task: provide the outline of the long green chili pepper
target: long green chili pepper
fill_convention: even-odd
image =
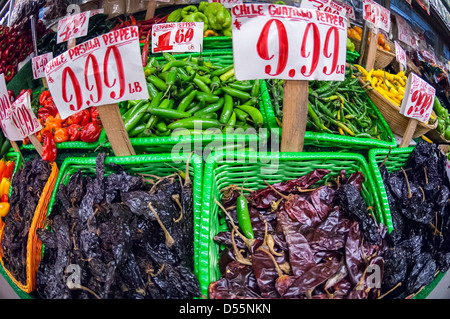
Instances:
[[[202,109],[194,113],[194,116],[198,116],[199,117],[205,114],[216,112],[221,109],[224,104],[224,99],[222,96],[217,102],[213,103]]]
[[[241,228],[243,235],[250,239],[254,239],[254,234],[249,213],[248,205],[247,200],[243,193],[244,185],[245,181],[244,181],[241,188],[241,192],[237,199],[236,204],[236,211],[239,227]]]
[[[219,122],[223,124],[226,124],[229,120],[233,112],[233,99],[230,95],[226,94],[224,96],[224,104],[223,106],[221,115],[219,119]]]
[[[199,91],[195,90],[192,90],[187,96],[182,99],[177,108],[178,111],[185,111],[190,104],[192,102],[196,95]]]

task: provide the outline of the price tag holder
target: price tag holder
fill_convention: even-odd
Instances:
[[[274,4],[243,4],[232,7],[233,27],[232,31],[235,75],[238,80],[265,79],[275,78],[289,80],[336,80],[341,81],[345,78],[347,26],[347,21],[345,17],[326,12]]]
[[[57,43],[65,42],[73,39],[87,35],[88,27],[88,23],[90,15],[90,11],[86,11],[73,15],[63,18],[58,22],[57,35]]]
[[[137,26],[132,26],[112,31],[75,46],[47,63],[45,72],[50,92],[62,119],[89,107],[97,106],[107,135],[116,156],[130,155],[134,153],[132,148],[119,111],[118,103],[127,100],[145,100],[149,98],[145,77],[141,62],[141,55],[139,43],[139,34]]]
[[[432,114],[435,95],[435,89],[425,81],[415,74],[410,72],[408,79],[403,100],[401,105],[400,112],[403,115],[410,118],[401,143],[399,147],[405,147],[409,145],[418,122],[427,122]]]
[[[244,2],[241,0],[208,0],[209,3],[213,3],[216,2],[221,4],[225,7],[229,9],[233,7],[233,6],[238,4],[242,4]]]
[[[21,133],[17,128],[11,121],[11,104],[8,95],[6,84],[4,77],[4,74],[0,74],[0,121],[2,130],[5,137],[9,139],[12,143],[12,145],[16,141],[22,141],[24,137]]]
[[[48,62],[53,59],[53,54],[54,53],[51,52],[35,57],[32,58],[32,66],[33,78],[36,79],[44,78],[45,76],[45,67]]]
[[[168,23],[154,24],[152,27],[152,53],[163,52],[200,52],[203,45],[203,36],[204,22],[177,22],[175,23]]]
[[[371,0],[363,0],[363,19],[373,24],[377,27],[389,33],[390,31],[390,11],[377,3]]]
[[[235,77],[239,80],[268,79],[286,79],[283,100],[283,116],[281,147],[281,152],[302,152],[308,114],[308,96],[309,80],[332,80],[343,81],[345,77],[347,28],[347,18],[327,12],[275,4],[244,4],[236,5],[231,9],[232,15],[233,48]]]
[[[345,16],[346,15],[346,11],[342,5],[335,2],[331,0],[303,0],[301,3],[300,7],[306,9],[310,9],[332,13],[337,15],[341,15]]]
[[[407,66],[406,53],[397,41],[394,41],[395,44],[396,58],[397,61],[403,69],[404,70],[406,70]]]

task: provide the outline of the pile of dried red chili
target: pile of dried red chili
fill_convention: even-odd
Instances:
[[[72,141],[94,142],[98,141],[100,135],[103,127],[99,117],[98,111],[96,107],[85,109],[63,120],[60,115],[48,90],[46,90],[41,93],[39,101],[40,105],[37,116],[43,127],[41,131],[35,134],[38,140],[43,143],[43,152],[42,156],[44,160],[53,161],[56,159],[56,143]],[[25,145],[30,142],[28,138],[24,140]]]
[[[347,176],[343,169],[337,178],[323,179],[330,171],[322,169],[317,169],[308,174],[292,180],[271,185],[263,189],[255,190],[244,197],[249,211],[241,210],[247,206],[237,202],[241,200],[239,187],[234,185],[224,190],[221,203],[216,200],[225,216],[230,231],[224,231],[217,234],[213,239],[225,247],[220,253],[219,266],[222,277],[209,285],[209,297],[215,299],[268,298],[355,299],[376,298],[380,297],[384,265],[383,253],[387,248],[386,239],[387,229],[383,224],[378,225],[365,203],[361,193],[364,176],[359,172]],[[242,229],[240,220],[245,219],[245,212],[251,222],[251,232]]]

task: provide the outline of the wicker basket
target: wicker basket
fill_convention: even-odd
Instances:
[[[24,284],[18,281],[9,270],[4,267],[3,252],[0,261],[5,271],[10,278],[20,289],[26,293],[30,293],[34,291],[36,287],[36,278],[42,254],[42,244],[36,234],[36,229],[44,227],[44,221],[46,217],[49,204],[55,183],[58,176],[59,170],[56,163],[52,163],[52,171],[46,184],[43,190],[34,214],[29,231],[27,243],[26,268],[26,283]],[[3,236],[3,232],[5,224],[1,220],[0,225],[0,240]]]
[[[387,40],[385,40],[389,45],[391,50],[389,51],[384,50],[379,48],[377,48],[376,56],[374,66],[375,69],[383,69],[391,63],[395,58],[396,57],[395,52],[395,48],[393,48],[393,42],[391,46],[391,41]],[[355,50],[360,53],[361,40],[351,37],[348,38],[353,42],[355,46]]]
[[[401,137],[402,137],[408,124],[409,118],[401,114],[400,113],[400,107],[392,103],[376,90],[372,89],[373,90],[367,90],[367,93],[372,101],[377,107],[380,112],[388,124],[393,133]],[[419,137],[425,134],[431,130],[437,128],[437,121],[432,124],[428,124],[421,122],[418,123],[415,131],[413,135],[413,139]],[[359,81],[361,85],[365,84],[363,80],[359,76]],[[433,110],[432,113],[433,117],[436,118],[436,115]]]
[[[428,138],[435,143],[442,144],[450,144],[450,140],[445,139],[444,136],[439,133],[437,129],[432,129],[434,130],[431,130],[425,134],[427,138]]]

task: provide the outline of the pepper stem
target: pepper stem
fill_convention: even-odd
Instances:
[[[151,202],[149,202],[148,206],[155,216],[164,233],[166,241],[165,242],[166,246],[170,248],[172,247],[175,241],[174,240],[163,224],[158,215],[151,204]]]
[[[404,169],[402,167],[401,170],[402,170],[406,180],[408,191],[408,198],[411,198],[412,196],[411,190],[410,187],[408,178],[406,173]]]
[[[289,200],[289,197],[281,193],[277,190],[271,185],[266,181],[264,179],[263,182],[267,185],[280,196],[286,200]]]

